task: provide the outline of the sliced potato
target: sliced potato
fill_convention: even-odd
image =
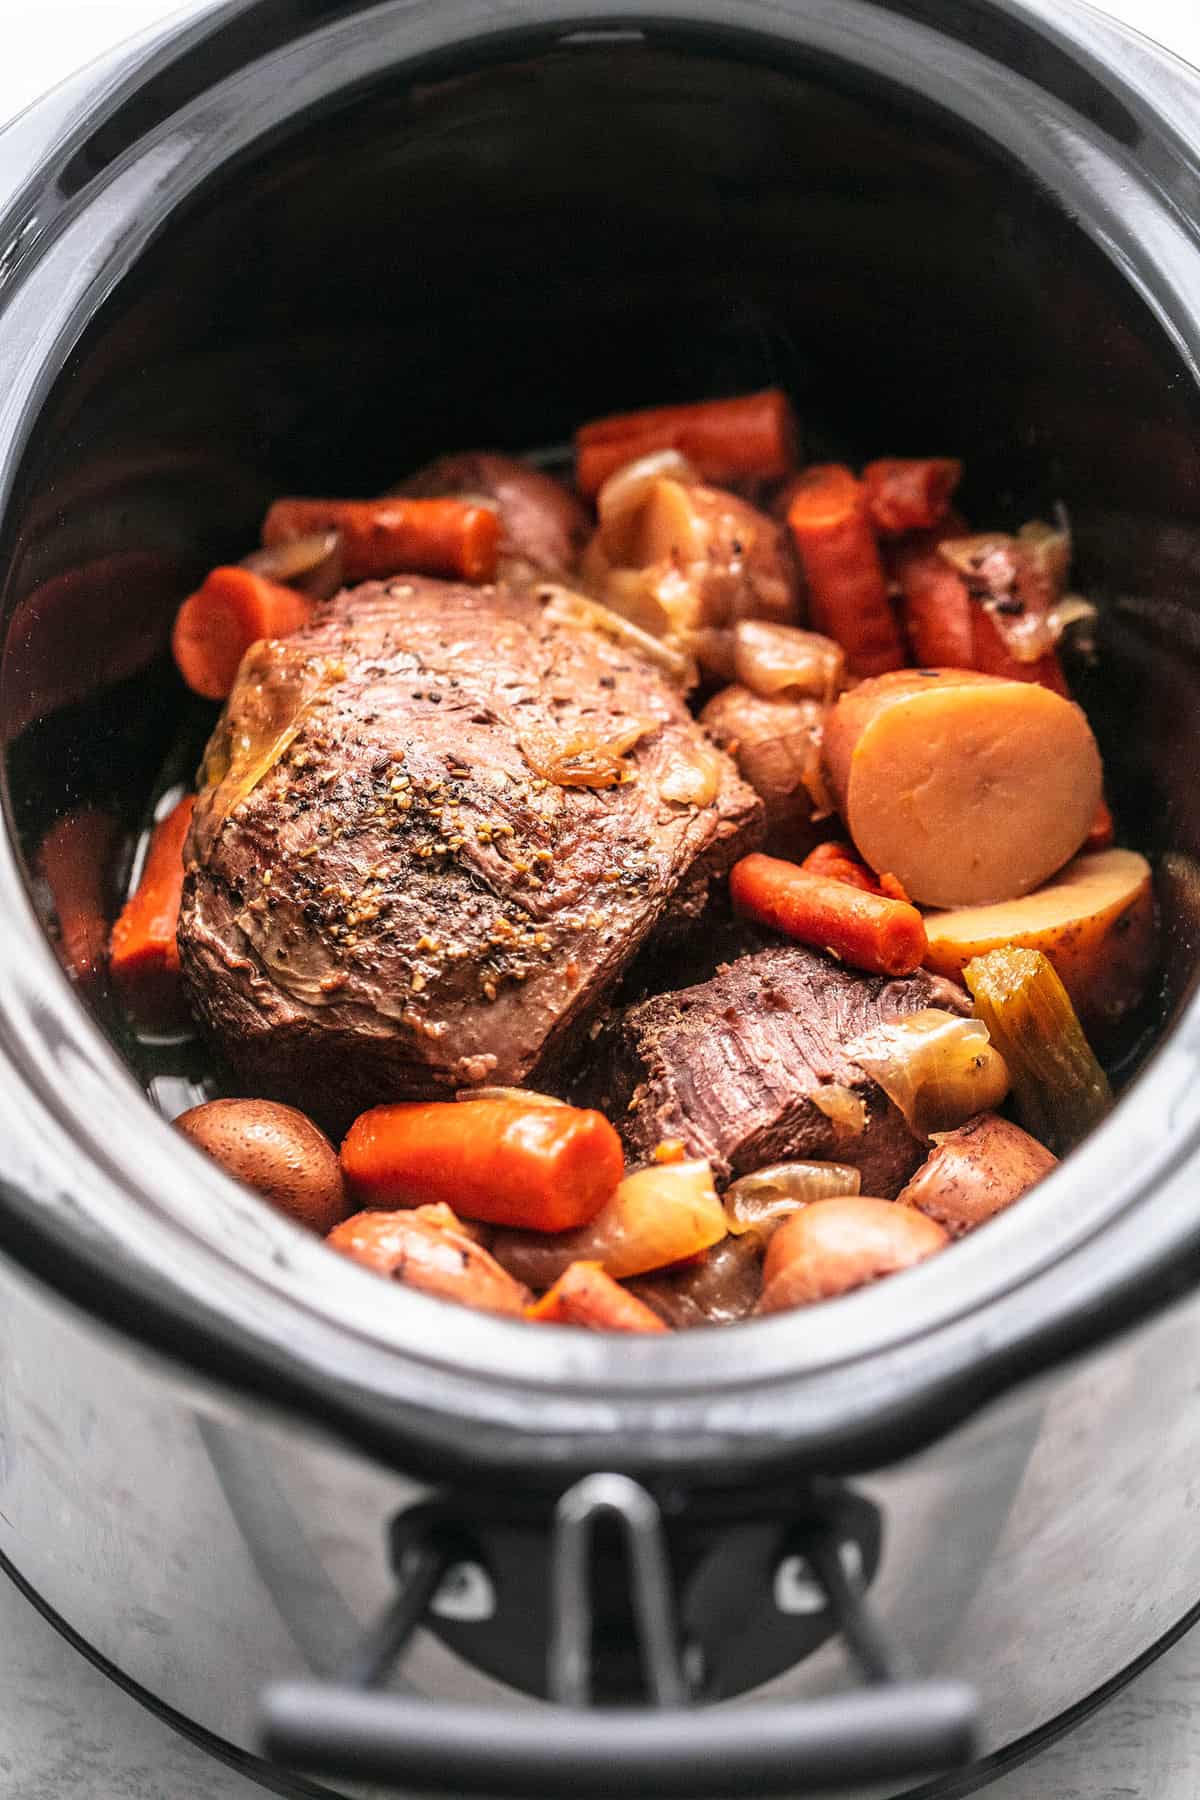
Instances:
[[[1076,858],[1046,886],[1013,901],[926,913],[928,945],[927,967],[941,975],[959,979],[968,961],[995,948],[1010,945],[1041,951],[1059,974],[1089,1036],[1107,1037],[1144,995],[1156,959],[1156,924],[1151,872],[1145,857],[1128,850],[1112,849]]]
[[[834,799],[861,855],[879,873],[892,872],[915,901],[943,908],[1010,900],[1037,887],[1078,852],[1093,822],[1101,796],[1101,759],[1089,725],[1078,706],[1041,686],[958,670],[903,670],[865,681],[841,697],[825,723],[824,760]]]

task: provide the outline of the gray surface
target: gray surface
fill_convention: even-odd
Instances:
[[[159,1722],[80,1658],[6,1581],[0,1584],[0,1792],[17,1800],[229,1800],[261,1800],[264,1789],[221,1766]],[[1067,1739],[987,1789],[987,1800],[1194,1800],[1200,1784],[1200,1708],[1196,1701],[1200,1668],[1200,1632],[1193,1632]]]
[[[0,1791],[19,1800],[251,1800],[265,1790],[225,1769],[164,1726],[79,1657],[17,1592],[0,1578]],[[1200,1631],[1190,1635],[1066,1740],[987,1789],[988,1800],[1193,1800],[1200,1788],[1200,1709],[1194,1704],[1200,1667]],[[0,25],[5,31],[5,54],[0,60],[0,120],[106,44],[185,7],[162,0],[0,0]],[[1200,9],[1194,0],[1108,0],[1107,8],[1200,61]]]

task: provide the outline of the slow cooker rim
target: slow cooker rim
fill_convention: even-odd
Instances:
[[[656,1409],[666,1405],[679,1410],[689,1399],[699,1403],[697,1422],[715,1443],[717,1436],[711,1413],[714,1356],[706,1353],[719,1348],[707,1332],[674,1341],[668,1346],[620,1345],[620,1369],[603,1366],[612,1356],[611,1347],[602,1340],[579,1341],[573,1334],[555,1332],[563,1367],[554,1383],[533,1382],[529,1404],[550,1416],[537,1421],[537,1435],[544,1444],[555,1433],[557,1409],[550,1404],[552,1395],[565,1398],[562,1428],[569,1436],[577,1423],[571,1413],[584,1395],[609,1401],[619,1394],[621,1404],[642,1404],[648,1423]],[[28,901],[10,841],[6,840],[0,860],[0,897],[23,918],[25,931],[38,939],[24,948],[20,960],[27,965],[13,974],[17,980],[35,968],[39,993],[30,996],[29,1022],[36,1019],[40,1030],[46,1026],[48,993],[54,993],[53,1019],[57,1032],[56,1049],[70,1044],[73,1053],[90,1065],[90,1074],[102,1083],[120,1118],[133,1118],[134,1101],[142,1128],[146,1127],[144,1099],[113,1051],[77,1004],[49,951]],[[347,1312],[382,1312],[384,1301],[394,1320],[401,1315],[412,1320],[412,1337],[437,1336],[446,1314],[439,1303],[411,1293],[397,1296],[355,1269],[333,1265],[321,1249],[282,1222],[257,1217],[261,1209],[254,1207],[258,1235],[270,1238],[272,1252],[303,1269],[317,1253],[321,1258],[319,1270],[324,1288],[344,1295]],[[856,1348],[843,1352],[842,1364],[886,1357],[902,1346],[909,1355],[911,1347],[907,1317],[902,1332],[881,1345],[878,1327],[886,1313],[906,1315],[919,1312],[918,1285],[929,1295],[945,1272],[932,1265],[907,1277],[907,1291],[901,1295],[885,1290],[855,1297],[823,1311],[821,1336],[826,1340],[839,1334],[829,1329],[835,1314],[846,1323],[845,1332],[853,1343],[858,1321],[869,1317],[873,1323],[866,1333],[875,1343],[866,1349],[860,1341]],[[788,1389],[793,1402],[782,1428],[778,1420],[761,1435],[763,1454],[772,1457],[783,1453],[783,1441],[795,1436],[795,1403],[797,1387],[814,1376],[827,1383],[831,1374],[828,1366],[798,1370],[792,1362],[764,1376],[758,1357],[750,1354],[751,1341],[783,1343],[784,1336],[795,1337],[796,1319],[743,1326],[739,1341],[746,1355],[738,1360],[756,1365],[748,1371],[739,1368],[739,1388],[768,1379]],[[497,1352],[503,1345],[505,1362],[525,1328],[473,1315],[461,1316],[461,1332],[479,1340],[478,1366],[467,1371],[467,1379],[478,1383],[492,1378],[509,1385],[516,1379],[508,1370],[496,1377]],[[1130,1178],[1123,1184],[1116,1210],[1120,1212],[1143,1195],[1146,1185],[1194,1147],[1200,1114],[1194,1106],[1187,1134],[1172,1141],[1160,1133],[1158,1161],[1141,1162],[1135,1179]],[[126,1315],[123,1321],[128,1326],[128,1299],[135,1285],[132,1270],[125,1270],[125,1287],[107,1264],[104,1254],[90,1256],[98,1247],[90,1241],[74,1246],[80,1269],[87,1277],[82,1287],[90,1288],[90,1302],[100,1311],[96,1283],[114,1289],[110,1301],[122,1292],[126,1303],[117,1302],[116,1310]],[[241,1211],[246,1212],[242,1192],[188,1149],[183,1160],[192,1164],[191,1185],[199,1202],[211,1204],[215,1211],[230,1211],[236,1198]],[[1072,1169],[1054,1177],[1047,1191],[1047,1201],[1073,1179],[1082,1187],[1088,1175],[1097,1180],[1107,1168],[1115,1122],[1101,1133],[1073,1159]],[[23,1196],[20,1208],[14,1205],[0,1229],[5,1242],[35,1268],[41,1260],[28,1236],[35,1211]],[[1165,1056],[1184,1042],[1200,1043],[1200,1003],[1194,1002],[1154,1061],[1159,1087]],[[161,1180],[166,1178],[170,1165],[179,1163],[179,1145],[164,1123],[151,1119],[149,1135],[158,1153],[151,1159]],[[31,1038],[16,1021],[7,1002],[3,1010],[3,1034],[17,1055],[24,1058],[26,1079],[31,1066]],[[944,1392],[946,1384],[959,1371],[943,1356],[935,1359],[939,1367],[930,1366],[926,1390]],[[538,9],[542,23],[525,27],[529,31],[549,29],[546,20],[561,28],[564,13],[576,10],[564,0],[562,4]],[[111,1162],[110,1146],[95,1140],[91,1147],[92,1173],[106,1181],[110,1179],[106,1166]],[[923,1327],[926,1338],[965,1320],[965,1305],[959,1305],[946,1316]],[[991,1228],[991,1261],[995,1261],[1002,1236],[1016,1236],[1018,1228],[1011,1219],[999,1221]],[[38,1100],[52,1111],[61,1099],[61,1089],[52,1079],[44,1085]],[[339,1377],[326,1367],[310,1371],[319,1388],[338,1389]],[[262,1356],[263,1342],[256,1342],[253,1352],[244,1340],[233,1351],[245,1377],[247,1355]],[[67,1246],[61,1231],[48,1231],[43,1248],[61,1257]],[[455,8],[442,4],[438,20],[453,39],[453,12],[472,11],[471,6]],[[80,1144],[67,1108],[68,1117],[55,1116],[55,1127],[66,1132],[69,1141],[76,1151]],[[654,1445],[630,1446],[626,1425],[617,1425],[618,1437],[636,1457]],[[757,1420],[746,1433],[736,1432],[742,1459],[748,1454],[751,1431],[757,1428]],[[146,1208],[155,1204],[154,1188],[143,1183],[139,1200]],[[423,8],[377,7],[372,14],[406,12],[410,18]],[[971,1326],[968,1335],[974,1339],[984,1335],[982,1315],[972,1314],[979,1327]],[[981,1258],[977,1246],[961,1246],[955,1256]],[[672,1360],[684,1371],[678,1388],[670,1378]],[[680,1445],[663,1451],[664,1462],[679,1460]],[[55,1278],[60,1286],[70,1288],[72,1283],[60,1265]],[[336,25],[321,29],[314,37],[326,40],[339,29]],[[411,1345],[394,1350],[390,1344],[389,1349],[412,1360],[415,1354]],[[1160,1122],[1169,1108],[1161,1096],[1156,1107]],[[295,1297],[287,1303],[294,1318],[302,1312]],[[347,1391],[341,1396],[351,1410],[356,1406],[355,1396]],[[449,1360],[455,1371],[463,1371],[463,1358],[457,1356]],[[1144,1077],[1131,1099],[1147,1094]],[[978,1368],[970,1387],[977,1392],[981,1382]],[[1127,1121],[1130,1100],[1125,1101],[1120,1118]],[[1004,1295],[992,1296],[992,1306],[1003,1305]],[[420,1367],[430,1367],[430,1358],[416,1357]],[[221,15],[252,8],[220,8]],[[1167,1060],[1190,1062],[1186,1052]],[[1027,14],[1028,8],[992,9]],[[28,432],[34,428],[34,418],[23,420]],[[277,1380],[280,1372],[277,1366],[270,1370],[271,1380]],[[39,389],[31,397],[39,403],[45,394]],[[210,1312],[205,1322],[210,1331],[215,1322]],[[523,8],[522,18],[528,21],[531,8]],[[183,1294],[176,1294],[174,1305],[183,1303]],[[306,1318],[307,1329],[313,1326],[311,1311]],[[444,1375],[446,1364],[433,1362]],[[238,1265],[238,1277],[245,1277],[246,1271]],[[141,1298],[144,1305],[147,1299],[143,1282]],[[498,1410],[502,1416],[508,1409],[502,1403]],[[18,1210],[26,1215],[22,1222],[17,1219]],[[1172,1233],[1171,1246],[1180,1240]],[[693,13],[701,8],[679,8]],[[965,1264],[958,1262],[959,1277]],[[211,168],[204,172],[204,178],[213,173]],[[1028,1270],[1020,1279],[1029,1280]],[[128,1184],[128,1171],[122,1178]]]

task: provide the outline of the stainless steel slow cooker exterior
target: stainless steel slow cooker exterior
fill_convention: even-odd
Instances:
[[[110,400],[98,343],[117,368],[164,329],[138,280],[220,178],[232,193],[258,159],[387,78],[416,110],[498,66],[518,73],[483,121],[538,108],[570,59],[652,52],[758,70],[798,68],[905,97],[918,129],[962,128],[1076,227],[1157,333],[1172,403],[1194,422],[1200,343],[1200,88],[1171,60],[1080,7],[663,0],[652,9],[405,0],[374,6],[237,1],[74,84],[0,137],[0,494],[9,551],[3,701],[9,834],[0,859],[0,1078],[3,1407],[0,1435],[0,1549],[21,1580],[116,1674],[235,1752],[260,1748],[260,1692],[285,1677],[334,1677],[390,1597],[390,1522],[436,1488],[479,1533],[480,1561],[442,1592],[405,1658],[402,1683],[435,1701],[499,1702],[494,1728],[531,1703],[500,1677],[490,1626],[543,1643],[545,1566],[527,1559],[529,1595],[500,1586],[486,1554],[506,1505],[533,1516],[593,1470],[638,1478],[668,1521],[740,1525],[862,1500],[883,1531],[881,1559],[858,1546],[878,1619],[920,1671],[978,1689],[985,1759],[1029,1739],[1128,1671],[1200,1603],[1200,1557],[1186,1528],[1199,1461],[1189,1409],[1199,1231],[1195,1201],[1200,1014],[1184,997],[1194,968],[1190,860],[1200,845],[1184,792],[1164,802],[1174,1029],[1113,1120],[1031,1202],[936,1265],[805,1319],[653,1347],[527,1332],[394,1292],[330,1258],[175,1143],[57,969],[20,858],[32,790],[88,782],[78,744],[43,736],[27,759],[30,599],[45,590],[49,541],[77,557],[118,544],[130,520],[176,555],[215,548],[221,509],[257,503],[265,471],[183,454],[167,429],[152,482],[114,456],[74,485],[45,459]],[[1095,526],[1094,553],[1130,570],[1109,640],[1148,684],[1118,697],[1165,763],[1191,752],[1185,601],[1200,511],[1195,449],[1175,421],[1154,440],[1163,506]],[[721,1614],[751,1667],[755,1634],[788,1636],[830,1600],[769,1567],[749,1621]],[[842,1681],[842,1644],[817,1631],[811,1656],[754,1684],[753,1702],[823,1699]],[[254,433],[319,445],[319,424],[269,375]],[[1152,530],[1161,578],[1149,627],[1136,580],[1139,535]],[[443,1768],[396,1760],[398,1771],[464,1792],[445,1734]],[[193,324],[203,277],[179,263],[179,312]],[[203,409],[203,386],[223,379],[215,360],[172,403]],[[318,195],[328,164],[313,156],[307,178]],[[753,195],[730,180],[731,217]],[[814,1791],[800,1763],[785,1791]]]

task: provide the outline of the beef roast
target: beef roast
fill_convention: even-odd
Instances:
[[[196,1010],[235,1068],[256,1090],[294,1103],[334,1126],[377,1102],[442,1094],[473,1083],[514,1083],[552,1065],[680,895],[723,871],[759,837],[761,806],[658,671],[603,635],[548,621],[532,595],[411,578],[365,585],[326,604],[300,633],[249,651],[206,760],[192,835],[179,934],[183,965]],[[690,802],[678,798],[691,776],[708,789]]]
[[[880,1021],[936,1005],[963,1012],[970,1008],[961,988],[922,972],[897,980],[857,974],[817,951],[780,944],[737,959],[699,985],[645,1000],[625,1010],[603,1033],[597,1072],[589,1079],[590,1096],[618,1126],[633,1161],[644,1161],[662,1139],[682,1139],[690,1155],[709,1158],[721,1182],[786,1158],[833,1159],[860,1168],[864,1193],[893,1198],[926,1153],[886,1094],[845,1054],[845,1046]],[[831,1084],[848,1089],[865,1104],[866,1126],[858,1133],[836,1123],[813,1101],[814,1092]]]

